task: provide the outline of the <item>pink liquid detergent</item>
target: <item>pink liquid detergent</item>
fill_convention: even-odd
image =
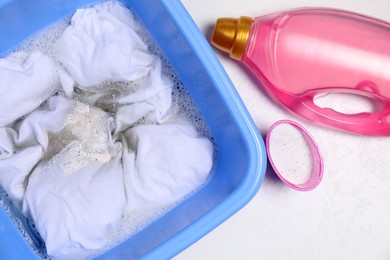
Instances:
[[[242,61],[257,77],[272,95],[285,106],[296,113],[314,122],[346,131],[368,135],[379,136],[385,136],[390,135],[390,24],[383,21],[344,11],[329,9],[302,9],[288,12],[264,16],[253,19],[244,16],[239,19],[222,18],[218,20],[214,32],[212,43],[219,48],[230,53],[231,57]],[[353,114],[345,114],[329,108],[322,108],[313,103],[316,96],[329,93],[348,93],[363,96],[375,102],[379,107],[378,111]]]

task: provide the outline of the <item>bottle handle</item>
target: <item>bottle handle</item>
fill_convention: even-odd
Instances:
[[[346,131],[365,135],[378,136],[390,136],[390,99],[379,94],[374,88],[370,89],[365,89],[357,88],[353,89],[349,88],[322,88],[324,89],[309,90],[300,95],[292,96],[286,93],[281,95],[278,94],[279,99],[290,109],[302,116],[310,120],[323,125],[326,125]],[[364,112],[355,114],[347,114],[336,111],[330,108],[324,108],[317,106],[314,102],[315,97],[321,94],[328,94],[331,93],[345,93],[363,96],[368,98],[381,104],[381,109],[372,113],[368,112]]]

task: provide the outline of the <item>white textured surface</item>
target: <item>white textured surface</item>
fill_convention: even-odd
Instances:
[[[263,137],[272,123],[283,118],[290,118],[300,123],[307,128],[316,140],[322,152],[325,163],[324,177],[322,182],[314,191],[303,193],[288,188],[269,171],[260,190],[249,204],[209,234],[175,257],[176,260],[206,259],[343,259],[390,259],[390,138],[363,137],[322,128],[300,119],[286,111],[271,100],[239,63],[216,50],[217,55],[242,98]],[[244,15],[256,17],[268,13],[300,7],[330,7],[346,9],[390,21],[390,0],[357,1],[349,0],[277,0],[269,1],[235,0],[228,1],[220,0],[181,0],[203,33],[209,38],[213,24],[218,17],[237,17]]]
[[[267,151],[270,164],[272,159],[274,169],[287,181],[296,184],[303,184],[309,181],[314,168],[313,159],[311,153],[311,147],[309,142],[302,132],[296,126],[286,123],[276,125],[270,133],[268,138],[269,142],[269,150]]]

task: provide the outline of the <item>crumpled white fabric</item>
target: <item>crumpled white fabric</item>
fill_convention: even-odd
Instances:
[[[59,40],[58,47],[58,59],[69,72],[82,89],[106,81],[119,81],[123,80],[132,81],[143,77],[147,75],[151,69],[155,57],[147,51],[147,46],[136,33],[137,27],[132,15],[130,11],[117,1],[109,1],[90,8],[78,9],[72,17],[71,24],[64,32]]]
[[[31,76],[26,93],[11,92],[8,108],[0,111],[0,119],[4,117],[5,126],[0,125],[0,184],[19,205],[25,215],[32,218],[46,245],[48,255],[58,258],[78,257],[92,250],[101,249],[107,241],[107,234],[115,229],[123,214],[166,207],[180,200],[207,180],[213,162],[213,147],[210,141],[198,135],[194,127],[184,123],[169,123],[164,122],[172,104],[172,81],[161,74],[161,60],[148,52],[147,47],[137,35],[137,26],[129,10],[117,1],[109,1],[90,8],[76,10],[72,22],[58,41],[58,59],[67,71],[57,67],[42,77],[42,70],[53,62],[42,54],[36,53],[27,58],[25,64],[33,64],[20,72],[27,82]],[[49,82],[49,78],[62,87],[66,97],[58,96],[47,99],[44,81]],[[5,113],[23,99],[35,101],[21,112],[10,116]],[[0,85],[0,91],[6,92],[12,87]],[[75,94],[78,101],[69,100]],[[140,125],[145,118],[148,125]],[[80,89],[74,92],[75,86]]]
[[[26,177],[30,174],[32,170],[43,156],[48,147],[48,133],[55,133],[60,131],[64,125],[65,119],[74,102],[59,96],[48,99],[48,106],[46,110],[37,110],[30,114],[19,124],[13,127],[0,127],[0,184],[7,192],[12,200],[21,204],[26,188]]]
[[[17,52],[5,58],[0,59],[0,95],[2,99],[0,107],[0,126],[6,126],[35,109],[56,91],[56,83],[58,79],[53,61],[48,57],[37,51],[30,54],[23,52]]]
[[[45,164],[40,164],[34,171],[29,179],[29,185],[25,195],[24,206],[30,213],[41,236],[45,242],[48,255],[56,257],[71,256],[93,250],[101,249],[107,242],[107,234],[113,230],[120,221],[125,203],[125,198],[123,182],[123,172],[120,153],[108,162],[96,161],[92,158],[78,162],[77,154],[82,151],[80,143],[75,142]]]
[[[139,120],[143,118],[151,122],[161,123],[163,119],[167,114],[172,104],[172,88],[173,84],[172,81],[162,76],[161,71],[161,62],[159,59],[155,65],[148,78],[144,81],[139,89],[133,93],[121,97],[112,101],[120,105],[116,113],[116,133],[121,132],[131,126]]]
[[[80,94],[80,99],[86,103],[95,106],[106,107],[110,112],[115,113],[115,124],[116,122],[115,134],[125,130],[142,120],[151,123],[162,123],[169,112],[172,105],[172,92],[173,84],[172,80],[166,77],[162,73],[162,68],[161,61],[158,59],[153,66],[151,71],[144,79],[137,82],[122,82],[118,85],[113,84],[109,84],[103,88],[99,86],[92,87]],[[115,109],[109,109],[109,107],[115,107]]]
[[[209,175],[213,162],[213,147],[210,141],[204,137],[200,137],[193,126],[185,124],[175,124],[156,125],[141,125],[131,128],[124,133],[127,145],[123,150],[123,158],[124,176],[127,198],[127,210],[130,212],[139,210],[144,211],[159,207],[169,206],[178,201],[205,183]]]
[[[28,181],[28,185],[23,202],[23,210],[32,217],[41,236],[46,243],[47,254],[56,257],[71,256],[102,248],[107,243],[107,233],[114,229],[121,218],[125,202],[125,195],[123,179],[123,170],[121,162],[121,144],[113,141],[110,133],[112,119],[102,110],[78,103],[73,110],[67,117],[65,127],[59,134],[61,138],[72,140],[65,148],[48,160],[40,162],[34,169]]]

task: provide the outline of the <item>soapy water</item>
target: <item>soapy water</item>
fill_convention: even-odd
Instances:
[[[162,75],[169,78],[174,84],[172,91],[172,104],[164,122],[171,123],[187,121],[192,124],[201,136],[208,138],[214,145],[214,161],[217,156],[217,148],[211,133],[203,119],[199,111],[179,77],[175,73],[169,62],[163,55],[158,46],[153,39],[144,28],[135,15],[134,17],[139,26],[142,30],[138,33],[147,46],[150,53],[155,55],[161,60],[162,66]],[[169,206],[157,207],[153,210],[149,210],[146,212],[132,212],[122,216],[122,220],[118,225],[115,230],[108,234],[108,242],[105,247],[90,254],[77,256],[77,259],[87,259],[100,254],[108,250],[141,230],[164,214],[199,189],[200,187],[182,199]],[[69,16],[44,29],[28,39],[8,55],[13,55],[20,50],[29,53],[37,50],[53,59],[58,67],[62,67],[56,58],[56,44],[58,39],[70,24],[71,16]],[[4,190],[0,187],[0,205],[10,217],[13,222],[35,253],[44,259],[52,259],[45,252],[45,246],[36,229],[32,220],[24,217],[12,203]],[[49,143],[48,150],[42,160],[48,160],[59,152],[74,139],[75,135],[84,133],[75,129],[71,130],[67,127],[58,134],[54,136],[49,134]],[[75,88],[74,99],[80,104],[84,102],[92,103],[96,106],[101,108],[106,112],[114,114],[116,110],[116,105],[105,102],[106,96],[98,98],[92,102],[93,96],[93,92],[86,96],[86,91],[80,91],[76,84]],[[140,84],[136,81],[134,82],[105,82],[94,87],[96,90],[103,89],[107,90],[111,98],[115,98],[115,90],[122,92],[129,91],[135,91]],[[97,118],[99,118],[99,110],[90,106],[84,105],[78,105],[75,109],[80,111],[73,111],[67,119],[67,123],[72,125],[72,119],[75,126],[80,119],[75,116],[84,110],[92,109]],[[59,86],[52,86],[57,88],[54,95],[66,95]],[[136,123],[139,124],[147,124],[149,119],[143,118]],[[104,161],[110,160],[107,154],[103,154],[100,159]],[[73,165],[68,165],[65,167],[78,167],[77,162]],[[84,153],[80,156],[87,157],[93,155]],[[96,133],[101,135],[102,139],[106,137],[105,133]],[[43,103],[40,107],[41,108],[48,104]]]
[[[0,186],[0,206],[5,212],[5,213],[9,215],[11,220],[15,226],[20,232],[22,236],[31,247],[35,253],[45,259],[49,258],[45,253],[44,255],[45,247],[44,242],[40,237],[36,229],[32,219],[24,217],[21,212],[15,207],[9,198],[5,190]]]

